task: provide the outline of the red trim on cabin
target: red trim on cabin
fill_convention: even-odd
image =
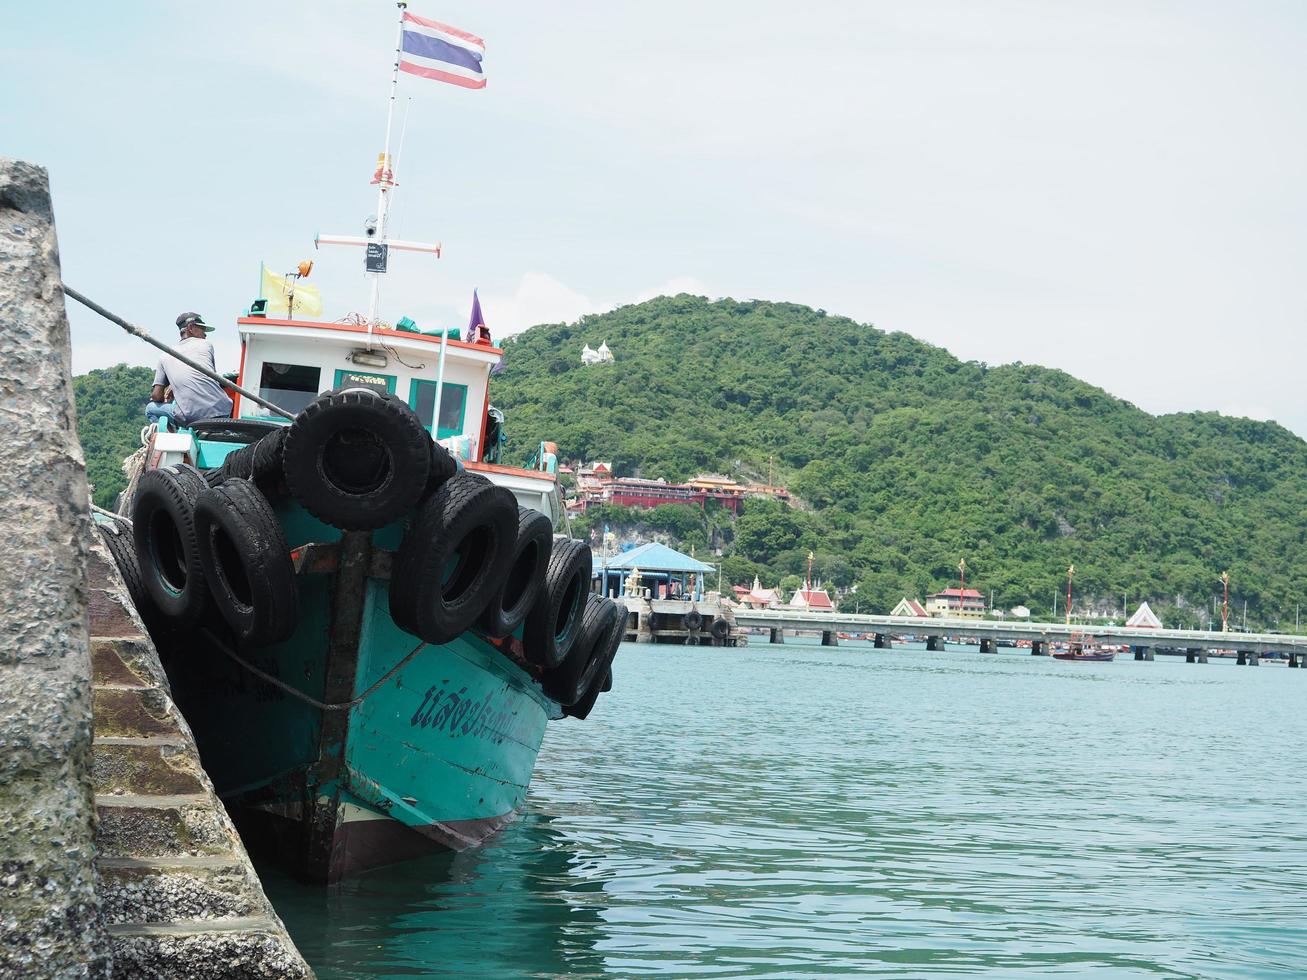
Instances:
[[[241,344],[240,363],[239,363],[237,384],[243,387],[245,386],[245,380],[244,376],[246,352],[246,341],[242,339]],[[233,418],[240,418],[240,392],[232,392],[233,406],[231,414]]]
[[[238,325],[256,326],[265,325],[308,328],[367,334],[367,328],[361,325],[330,323],[314,321],[298,321],[256,317],[242,317],[237,320]],[[386,329],[376,328],[372,332],[374,336],[379,336],[400,339],[418,340],[438,346],[442,340],[439,336]],[[484,344],[469,343],[461,340],[449,339],[447,343],[448,347],[482,352],[502,356],[502,349]]]
[[[480,472],[491,472],[509,475],[522,476],[547,479],[556,482],[556,475],[543,471],[479,462],[464,461],[464,466],[469,470]]]

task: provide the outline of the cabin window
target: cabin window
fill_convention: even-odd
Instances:
[[[441,416],[436,438],[441,439],[463,434],[468,386],[444,382],[441,403]],[[432,425],[435,407],[436,383],[432,381],[414,380],[411,385],[409,404],[425,427],[430,430]]]
[[[286,363],[263,362],[260,378],[260,396],[287,411],[296,415],[316,397],[320,389],[320,368]]]
[[[382,393],[394,393],[396,381],[395,376],[360,370],[337,370],[335,374],[335,387],[366,387]]]

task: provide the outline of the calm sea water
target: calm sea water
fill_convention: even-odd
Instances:
[[[587,722],[551,723],[523,818],[478,852],[411,862],[326,891],[303,888],[269,872],[268,891],[319,977],[626,977],[659,973],[677,977],[1128,975],[1236,977],[1307,974],[1307,670],[1177,662],[1072,664],[1008,650],[982,655],[973,649],[875,651],[861,641],[830,648],[755,638],[746,650],[626,646],[618,661],[615,687]]]

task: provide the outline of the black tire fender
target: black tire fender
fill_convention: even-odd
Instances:
[[[398,626],[432,644],[446,643],[467,630],[479,617],[500,585],[512,556],[518,524],[516,500],[509,490],[462,474],[446,482],[421,506],[395,557],[390,584],[390,614]]]
[[[730,624],[724,619],[719,618],[713,620],[709,628],[709,632],[713,638],[719,641],[723,641],[729,637],[731,630]]]
[[[543,586],[553,544],[552,522],[544,513],[519,506],[517,510],[518,524],[511,558],[501,579],[496,586],[477,623],[486,635],[496,638],[508,636],[523,622],[534,604]]]
[[[125,521],[97,521],[96,527],[113,560],[135,609],[148,631],[159,622],[149,594],[145,587],[136,553],[132,531]]]
[[[458,464],[447,449],[432,439],[430,446],[430,467],[425,491],[427,495],[433,493],[458,472]]]
[[[618,603],[621,614],[614,622],[612,630],[607,639],[605,648],[601,653],[601,668],[595,672],[592,682],[580,699],[573,706],[564,706],[563,710],[565,715],[581,720],[586,719],[594,707],[600,695],[612,689],[612,667],[620,647],[625,637],[627,621],[627,611],[622,604]]]
[[[265,435],[253,446],[250,467],[250,477],[266,497],[279,496],[285,485],[283,466],[284,445],[289,428],[282,426]]]
[[[396,397],[361,388],[326,393],[313,401],[299,414],[285,437],[282,465],[289,490],[312,515],[329,524],[345,530],[370,530],[393,522],[418,503],[427,485],[431,462],[431,439],[412,410]]]
[[[703,616],[697,609],[692,608],[683,615],[683,623],[685,628],[692,631],[699,630],[703,624]]]
[[[195,527],[202,568],[215,604],[234,634],[244,645],[261,646],[285,640],[293,633],[298,620],[295,574],[285,536],[269,503],[250,480],[233,479],[200,494],[195,507]]]
[[[197,471],[190,466],[180,465],[145,471],[138,483],[132,509],[133,537],[142,582],[161,620],[171,626],[182,628],[193,626],[203,614],[209,598],[198,551],[194,522],[194,505],[207,484]]]
[[[564,660],[556,667],[546,671],[542,679],[542,685],[546,694],[563,707],[576,705],[597,681],[601,684],[609,649],[609,642],[620,607],[610,599],[595,595],[588,595],[578,636]]]
[[[578,635],[593,572],[591,551],[588,545],[578,540],[556,536],[545,576],[544,586],[525,621],[522,638],[525,656],[530,662],[546,668],[555,667],[565,659]]]

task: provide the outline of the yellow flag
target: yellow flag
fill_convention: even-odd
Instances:
[[[307,284],[303,280],[274,274],[264,265],[262,272],[262,287],[263,297],[267,299],[266,309],[269,314],[278,313],[286,313],[291,316],[312,317],[321,317],[323,313],[323,306],[320,292],[316,286]],[[289,308],[293,301],[293,311]]]

